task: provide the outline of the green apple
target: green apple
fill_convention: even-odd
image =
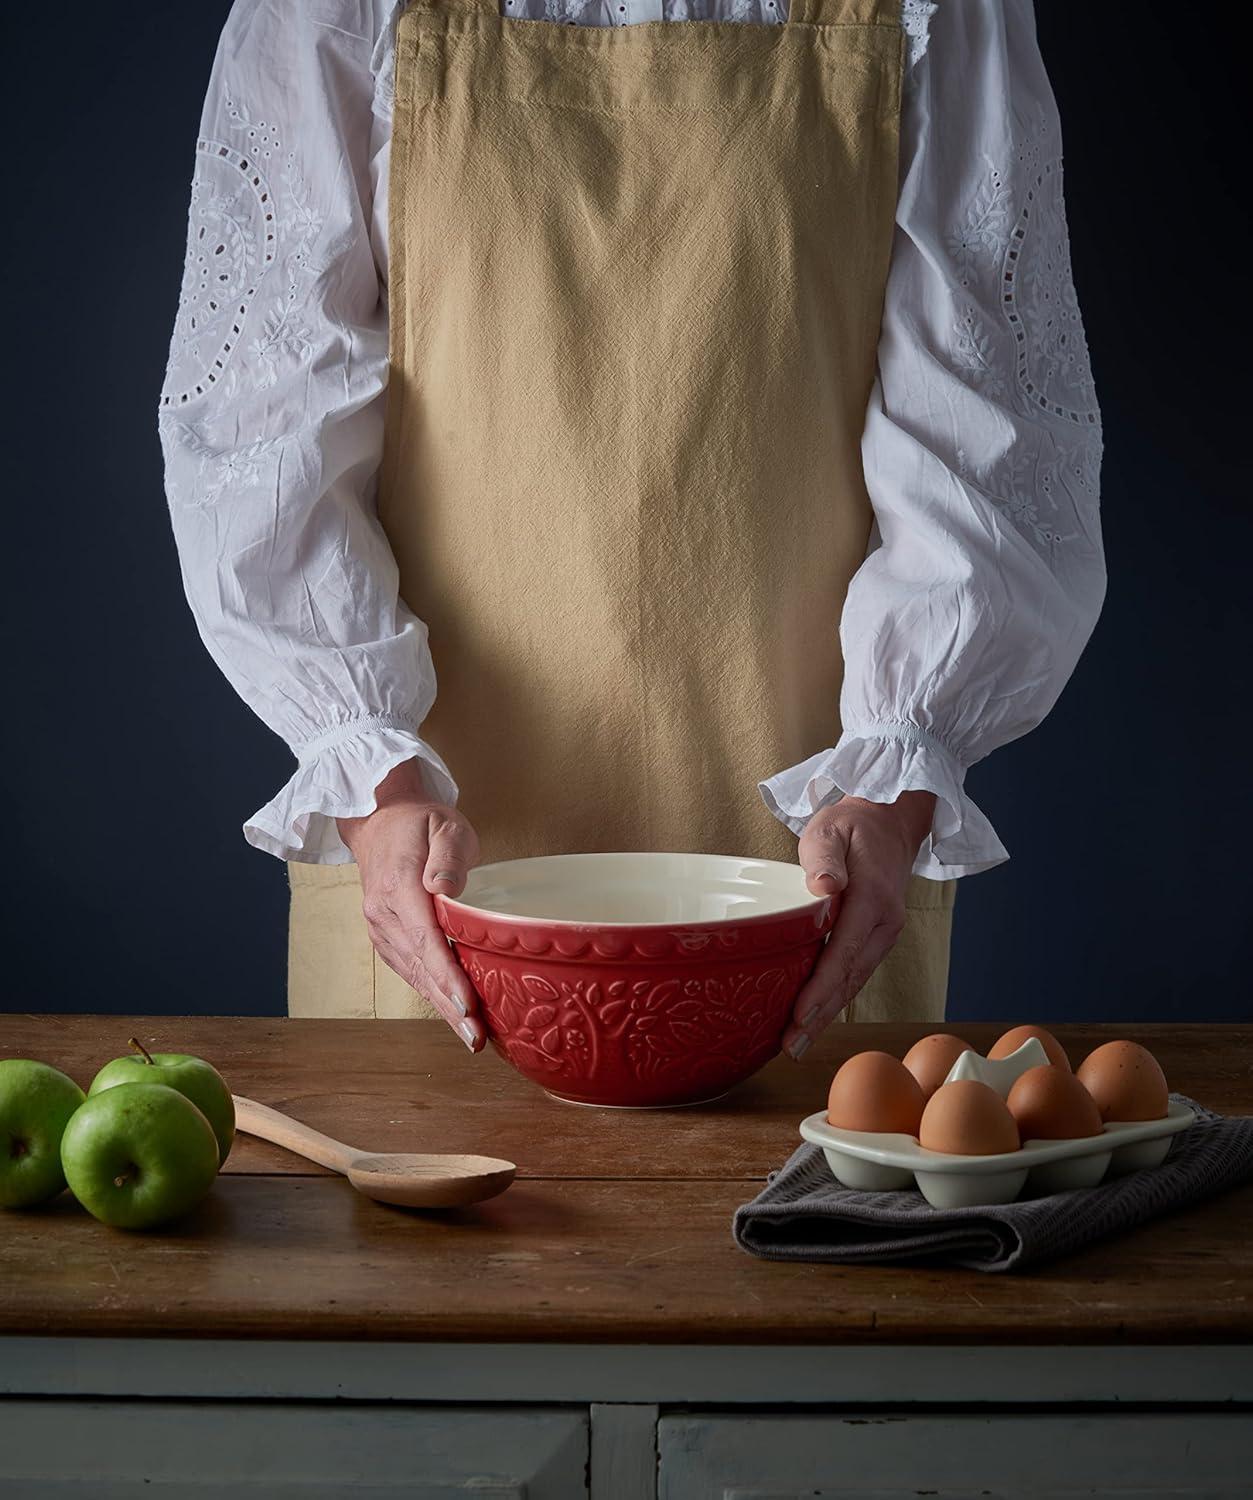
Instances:
[[[143,1056],[122,1056],[108,1063],[97,1073],[88,1090],[89,1097],[120,1084],[139,1082],[146,1083],[160,1082],[182,1093],[196,1105],[210,1122],[219,1143],[220,1164],[224,1163],[231,1148],[235,1132],[235,1110],[231,1092],[219,1073],[208,1062],[193,1056],[168,1053],[149,1054],[135,1038],[129,1042]]]
[[[101,1222],[124,1229],[147,1229],[187,1212],[207,1194],[217,1175],[219,1163],[218,1140],[207,1118],[185,1095],[160,1083],[123,1083],[89,1096],[69,1120],[61,1142],[61,1160],[68,1186],[81,1204]]]
[[[26,1059],[0,1060],[0,1207],[28,1207],[59,1194],[66,1185],[60,1158],[60,1146],[65,1125],[86,1097],[80,1087],[64,1073],[42,1062]]]

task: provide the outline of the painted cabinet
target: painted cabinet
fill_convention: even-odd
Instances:
[[[943,1500],[1157,1500],[1231,1500],[1251,1494],[1253,1422],[1246,1411],[1003,1415],[683,1412],[647,1405],[448,1407],[399,1403],[47,1400],[0,1402],[0,1494],[18,1500],[92,1496],[92,1500],[195,1496],[197,1500],[255,1496],[262,1500],[343,1500],[349,1496],[442,1500],[471,1495],[478,1500],[909,1500],[924,1494]]]
[[[1214,1415],[1189,1414],[980,1416],[801,1416],[679,1415],[663,1417],[658,1424],[659,1500],[913,1500],[921,1494],[945,1500],[1075,1500],[1078,1496],[1142,1500],[1164,1497],[1222,1500],[1248,1497],[1253,1487],[1253,1420],[1245,1413]]]
[[[585,1410],[476,1409],[323,1403],[246,1405],[215,1402],[6,1401],[0,1407],[0,1493],[15,1500],[85,1500],[130,1500],[134,1497],[282,1500],[344,1500],[345,1496],[405,1500],[448,1500],[467,1495],[479,1500],[587,1500],[588,1420]]]

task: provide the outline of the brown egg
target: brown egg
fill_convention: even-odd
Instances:
[[[1102,1133],[1102,1122],[1099,1109],[1079,1078],[1068,1070],[1050,1064],[1034,1067],[1021,1074],[1012,1086],[1006,1103],[1018,1126],[1020,1138],[1024,1142],[1035,1139],[1056,1140],[1090,1137]]]
[[[964,1051],[971,1050],[968,1043],[956,1036],[942,1033],[935,1033],[922,1038],[909,1049],[903,1060],[904,1065],[917,1081],[925,1099],[929,1099],[943,1083],[956,1060]]]
[[[1119,1040],[1107,1043],[1097,1048],[1084,1059],[1076,1075],[1085,1086],[1096,1103],[1104,1121],[1128,1122],[1161,1119],[1168,1113],[1168,1083],[1158,1062],[1148,1050],[1136,1043]]]
[[[838,1128],[851,1130],[898,1133],[916,1136],[925,1102],[917,1082],[899,1059],[881,1051],[866,1051],[853,1055],[837,1071],[831,1085],[828,1103],[828,1122]]]
[[[976,1080],[960,1080],[942,1085],[926,1104],[919,1131],[919,1143],[926,1149],[956,1155],[990,1155],[1014,1151],[1021,1147],[1018,1128],[1004,1101],[991,1086]]]
[[[1023,1025],[1011,1029],[999,1038],[987,1055],[991,1059],[1003,1059],[1019,1048],[1032,1036],[1040,1041],[1052,1065],[1071,1071],[1071,1064],[1064,1049],[1054,1036],[1042,1027],[1034,1025]]]

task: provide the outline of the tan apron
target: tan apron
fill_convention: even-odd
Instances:
[[[836,741],[842,669],[838,624],[849,581],[864,558],[873,518],[859,459],[894,224],[903,39],[898,0],[794,0],[785,25],[661,21],[606,28],[501,17],[498,0],[416,0],[398,21],[390,191],[390,381],[378,511],[399,563],[402,597],[427,624],[439,691],[422,731],[451,767],[486,861],[553,852],[679,849],[795,860],[797,838],[764,807],[756,782]],[[361,915],[356,866],[292,865],[291,1014],[402,1016],[434,1012],[372,952]],[[911,877],[906,931],[850,1011],[856,1019],[943,1017],[954,884]]]

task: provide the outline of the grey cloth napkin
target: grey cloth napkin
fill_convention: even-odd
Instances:
[[[996,1206],[942,1210],[931,1207],[916,1189],[872,1193],[843,1187],[832,1175],[820,1147],[805,1141],[752,1201],[735,1210],[732,1229],[735,1242],[748,1253],[768,1259],[841,1262],[945,1262],[986,1272],[1019,1269],[1057,1257],[1253,1178],[1253,1117],[1222,1117],[1181,1094],[1170,1097],[1194,1109],[1197,1121],[1174,1137],[1166,1160],[1156,1168],[1139,1170],[1094,1186]]]

